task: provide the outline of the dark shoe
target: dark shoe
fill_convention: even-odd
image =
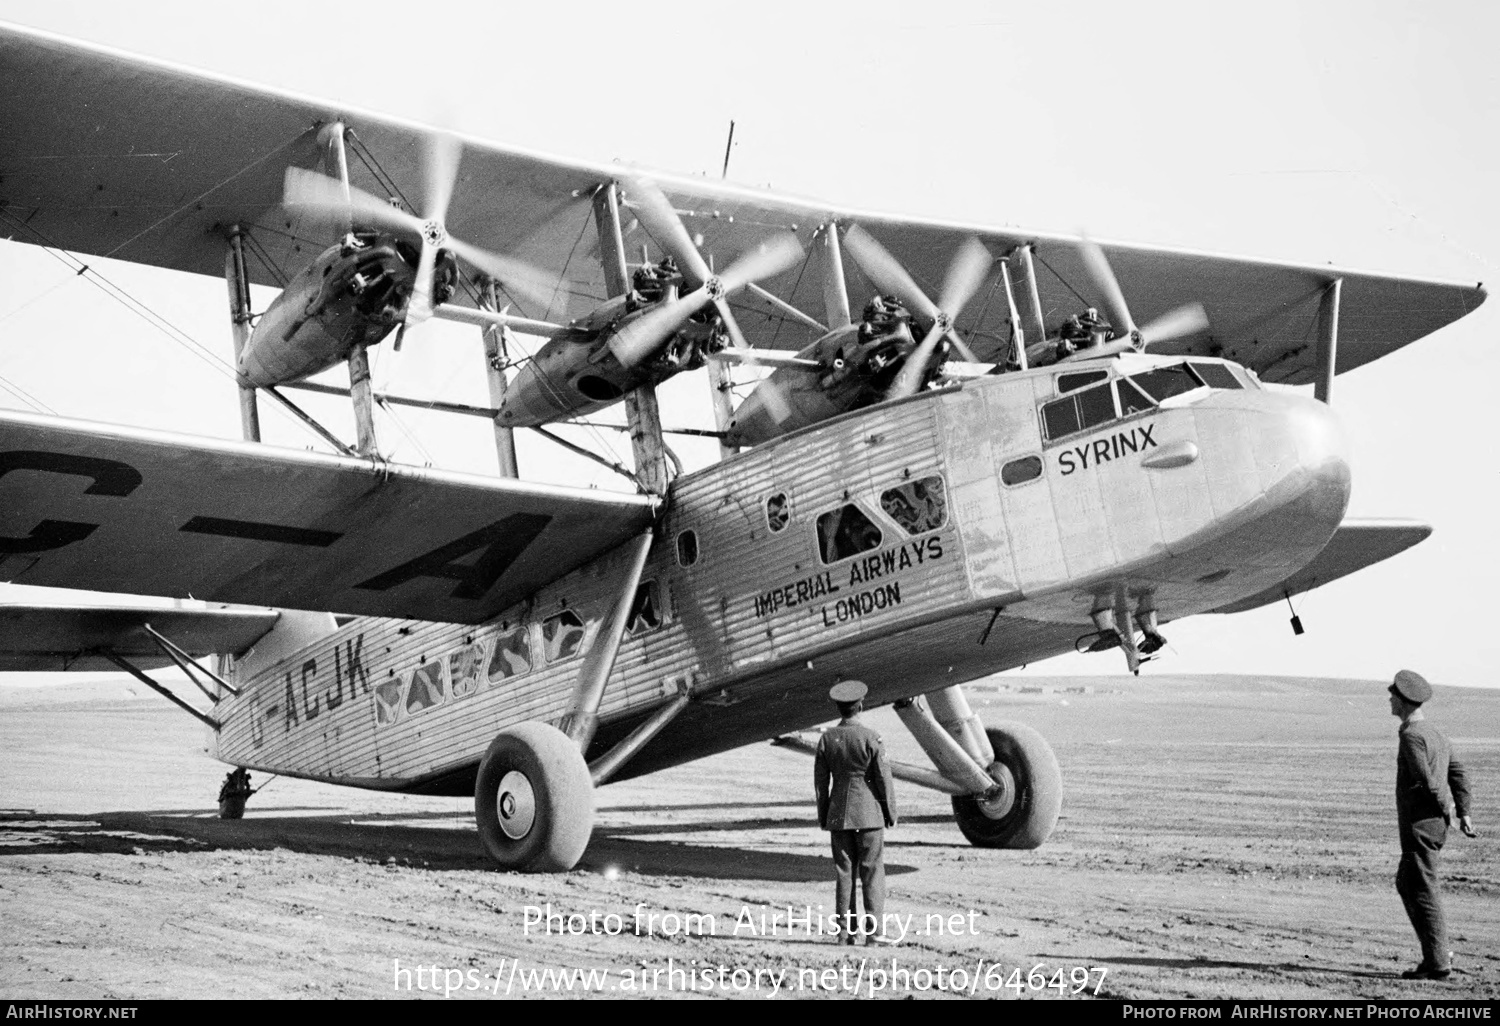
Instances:
[[[1451,968],[1431,967],[1420,963],[1415,967],[1405,971],[1401,974],[1403,979],[1437,980],[1446,980],[1451,974]]]

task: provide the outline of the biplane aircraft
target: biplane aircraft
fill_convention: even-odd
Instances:
[[[0,610],[0,670],[149,670],[177,664],[208,692],[214,755],[232,766],[396,792],[473,795],[481,842],[501,867],[548,872],[575,866],[590,838],[594,787],[758,741],[785,739],[828,718],[828,686],[853,677],[868,683],[871,705],[892,704],[933,765],[899,765],[898,776],[951,795],[958,828],[979,847],[1036,847],[1052,832],[1062,799],[1058,765],[1044,738],[1023,724],[983,724],[964,698],[964,682],[1075,650],[1120,653],[1131,670],[1158,654],[1172,620],[1275,603],[1400,552],[1430,533],[1423,523],[1346,520],[1351,480],[1345,440],[1329,400],[1334,378],[1434,332],[1483,303],[1481,287],[876,215],[720,183],[546,157],[6,26],[0,29],[0,217],[13,240],[226,279],[245,441],[231,442],[12,411],[0,412],[0,581],[200,601],[170,608],[13,605]],[[501,475],[448,473],[382,459],[373,419],[368,353],[433,317],[473,323],[484,338]],[[510,433],[573,418],[624,403],[636,459],[633,495],[526,482]],[[347,363],[358,437],[348,441],[319,425],[332,454],[261,445],[257,406]],[[664,444],[655,387],[680,372],[702,372],[713,392],[722,459],[682,474]],[[751,365],[771,371],[738,407],[725,386]],[[266,310],[250,309],[251,283],[282,290]],[[178,154],[148,165],[111,156],[146,151]],[[535,354],[517,359],[516,334],[540,340]]]

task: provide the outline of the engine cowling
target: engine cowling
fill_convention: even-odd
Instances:
[[[239,358],[238,371],[248,385],[268,386],[301,379],[345,361],[354,348],[376,344],[402,323],[412,292],[419,253],[413,245],[384,234],[356,233],[326,250],[293,279],[259,319]],[[444,251],[439,259],[434,300],[440,303],[451,295],[457,277],[453,256]]]

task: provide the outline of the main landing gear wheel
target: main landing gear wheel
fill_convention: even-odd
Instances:
[[[1045,842],[1055,827],[1061,808],[1061,774],[1055,755],[1043,736],[1023,723],[1005,722],[986,730],[995,754],[995,762],[988,767],[989,774],[1000,786],[998,793],[989,798],[953,796],[952,803],[958,826],[966,838],[975,846],[988,848],[1035,849]]]
[[[572,869],[582,857],[591,836],[593,811],[593,787],[589,770],[576,744],[554,726],[530,721],[502,731],[491,744],[479,767],[475,792],[475,814],[480,838],[486,853],[506,869],[528,872],[560,872]]]

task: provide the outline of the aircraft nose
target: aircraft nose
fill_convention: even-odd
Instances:
[[[1262,394],[1276,401],[1271,414],[1281,421],[1289,451],[1284,456],[1278,452],[1272,453],[1271,473],[1281,472],[1281,488],[1300,492],[1301,501],[1308,511],[1336,526],[1346,513],[1352,485],[1349,444],[1340,419],[1329,405],[1306,396]]]
[[[1348,505],[1352,483],[1348,439],[1337,414],[1328,405],[1306,396],[1266,391],[1218,392],[1196,408],[1199,444],[1218,451],[1205,452],[1212,501],[1218,515],[1234,517],[1233,510],[1259,521],[1262,528],[1283,532],[1282,543],[1323,545],[1342,520]]]

